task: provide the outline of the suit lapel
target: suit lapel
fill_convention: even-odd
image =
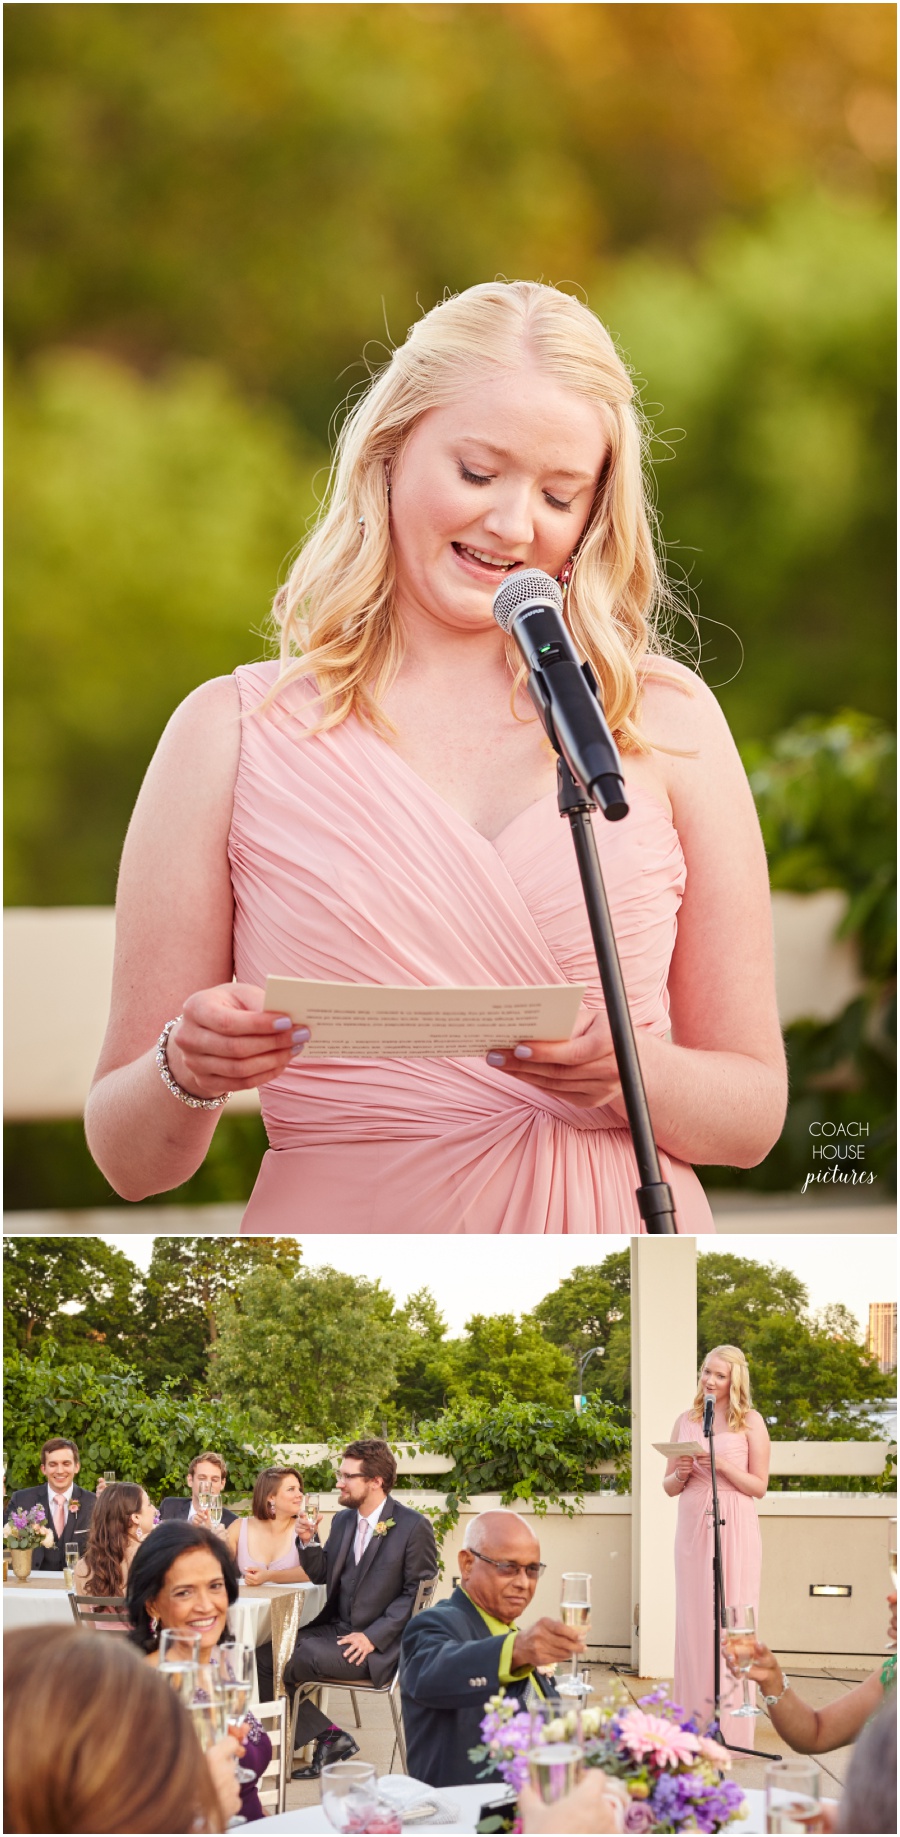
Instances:
[[[331,1581],[332,1591],[338,1584],[350,1551],[355,1533],[357,1514],[352,1510],[347,1510],[347,1524],[342,1527],[342,1540],[336,1556]]]

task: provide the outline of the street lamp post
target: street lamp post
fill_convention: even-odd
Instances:
[[[586,1403],[586,1398],[583,1394],[583,1382],[584,1372],[591,1357],[598,1353],[602,1353],[604,1349],[601,1345],[590,1348],[587,1352],[576,1354],[578,1390],[573,1400],[576,1413],[580,1414]]]

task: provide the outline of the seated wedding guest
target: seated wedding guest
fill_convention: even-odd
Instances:
[[[79,1451],[74,1442],[64,1438],[51,1438],[41,1448],[40,1470],[45,1479],[42,1485],[17,1490],[9,1497],[4,1513],[4,1524],[13,1510],[28,1510],[37,1504],[43,1507],[49,1528],[53,1533],[53,1548],[35,1548],[32,1568],[62,1571],[64,1567],[64,1546],[89,1526],[96,1499],[95,1493],[77,1486],[76,1476],[80,1469]]]
[[[227,1466],[222,1456],[213,1451],[207,1451],[194,1457],[187,1468],[186,1482],[190,1490],[190,1498],[168,1496],[162,1500],[160,1507],[160,1522],[183,1519],[206,1525],[221,1535],[235,1519],[235,1514],[227,1508],[222,1508],[220,1522],[212,1522],[207,1508],[200,1503],[200,1495],[205,1492],[217,1497],[223,1490],[227,1480]]]
[[[146,1654],[149,1666],[158,1666],[160,1633],[167,1629],[178,1629],[200,1638],[199,1663],[208,1666],[215,1647],[227,1638],[227,1612],[238,1596],[238,1574],[225,1543],[203,1526],[171,1523],[159,1526],[137,1552],[128,1577],[127,1600],[132,1626],[131,1641]],[[251,1715],[241,1724],[241,1743],[230,1751],[240,1754],[241,1764],[256,1776],[240,1788],[240,1813],[247,1821],[264,1817],[256,1783],[271,1759],[272,1749],[268,1735]]]
[[[390,1494],[397,1475],[396,1461],[386,1441],[365,1438],[347,1445],[335,1482],[341,1509],[335,1514],[324,1551],[313,1542],[315,1524],[301,1518],[298,1528],[309,1579],[326,1584],[326,1603],[319,1616],[301,1631],[283,1674],[289,1695],[298,1685],[330,1678],[348,1683],[364,1678],[379,1686],[390,1681],[397,1664],[402,1633],[411,1616],[420,1582],[435,1576],[439,1565],[431,1522]],[[310,1765],[294,1769],[293,1778],[318,1778],[323,1766],[358,1752],[354,1739],[307,1699],[299,1709],[294,1747],[301,1748],[315,1738],[315,1747]]]
[[[829,1752],[856,1740],[867,1722],[882,1707],[886,1691],[896,1689],[897,1651],[891,1652],[860,1685],[820,1709],[815,1709],[795,1691],[788,1676],[766,1644],[758,1639],[754,1642],[754,1661],[747,1676],[759,1684],[767,1712],[778,1734],[795,1752],[813,1754]],[[896,1641],[896,1591],[887,1596],[890,1609],[889,1636]],[[735,1677],[740,1675],[726,1649],[722,1648],[729,1669]]]
[[[896,1703],[889,1699],[862,1733],[852,1755],[837,1815],[837,1831],[847,1833],[896,1833],[898,1829],[897,1814],[897,1724]]]
[[[529,1689],[551,1695],[537,1668],[569,1660],[586,1647],[583,1633],[554,1618],[542,1617],[524,1632],[515,1624],[532,1599],[543,1568],[539,1544],[529,1523],[511,1510],[488,1511],[470,1521],[458,1559],[462,1584],[451,1596],[410,1620],[403,1637],[400,1662],[400,1688],[410,1776],[436,1787],[473,1783],[480,1777],[479,1767],[469,1759],[469,1750],[481,1742],[480,1726],[487,1700],[501,1689],[522,1701]]]
[[[105,1597],[124,1597],[131,1562],[139,1546],[153,1529],[156,1522],[156,1510],[144,1489],[133,1483],[118,1482],[106,1487],[97,1501],[92,1517],[85,1550],[74,1569],[74,1587],[77,1594]]]
[[[76,1628],[40,1625],[9,1632],[4,1638],[4,1831],[10,1833],[144,1833],[221,1832],[237,1810],[239,1799],[233,1769],[234,1742],[221,1743],[204,1758],[186,1710],[174,1691],[143,1664],[124,1641],[87,1637]]]
[[[262,1471],[255,1483],[250,1516],[236,1520],[229,1526],[226,1543],[246,1584],[257,1586],[274,1577],[280,1582],[305,1582],[310,1579],[300,1559],[297,1531],[304,1500],[302,1475],[294,1468],[273,1467]],[[271,1640],[257,1647],[256,1660],[261,1701],[270,1701],[274,1692],[274,1670]],[[305,1535],[311,1540],[320,1521],[318,1516],[312,1521],[303,1519]]]

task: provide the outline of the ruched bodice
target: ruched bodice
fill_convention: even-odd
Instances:
[[[277,676],[277,664],[259,664],[236,671],[245,718],[229,843],[235,905],[235,972],[239,980],[263,985],[269,974],[408,987],[586,983],[588,1006],[603,1004],[572,841],[552,793],[521,813],[491,842],[474,829],[381,738],[354,718],[309,739],[299,729],[313,718],[310,686],[293,684],[262,714],[252,714]],[[611,1109],[587,1110],[513,1081],[481,1059],[304,1062],[303,1057],[260,1093],[270,1147],[244,1221],[245,1230],[551,1232],[632,1232],[642,1229],[634,1196],[638,1176],[626,1128]],[[667,977],[686,872],[678,838],[664,806],[640,787],[630,787],[631,810],[624,822],[594,826],[635,1024],[664,1036],[668,1029]],[[712,1230],[708,1207],[693,1171],[663,1155],[664,1175],[674,1185],[680,1230]]]

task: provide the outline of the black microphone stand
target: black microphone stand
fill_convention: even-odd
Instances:
[[[551,711],[551,697],[538,664],[533,664],[528,680],[529,693],[557,755],[558,811],[569,820],[593,940],[630,1130],[641,1182],[636,1191],[637,1205],[648,1234],[673,1234],[676,1230],[674,1197],[661,1172],[608,903],[590,816],[599,803],[573,776],[556,734]],[[627,805],[617,790],[622,781],[608,777],[612,818],[627,814]],[[585,675],[595,696],[598,692],[592,674],[585,668]]]
[[[720,1529],[725,1520],[720,1517],[717,1487],[714,1423],[711,1418],[709,1428],[703,1432],[708,1436],[711,1474],[713,1537],[713,1568],[714,1708],[711,1732],[718,1741],[731,1752],[742,1753],[772,1761],[782,1759],[779,1754],[741,1746],[725,1739],[721,1731],[721,1640],[725,1625],[725,1594]]]

